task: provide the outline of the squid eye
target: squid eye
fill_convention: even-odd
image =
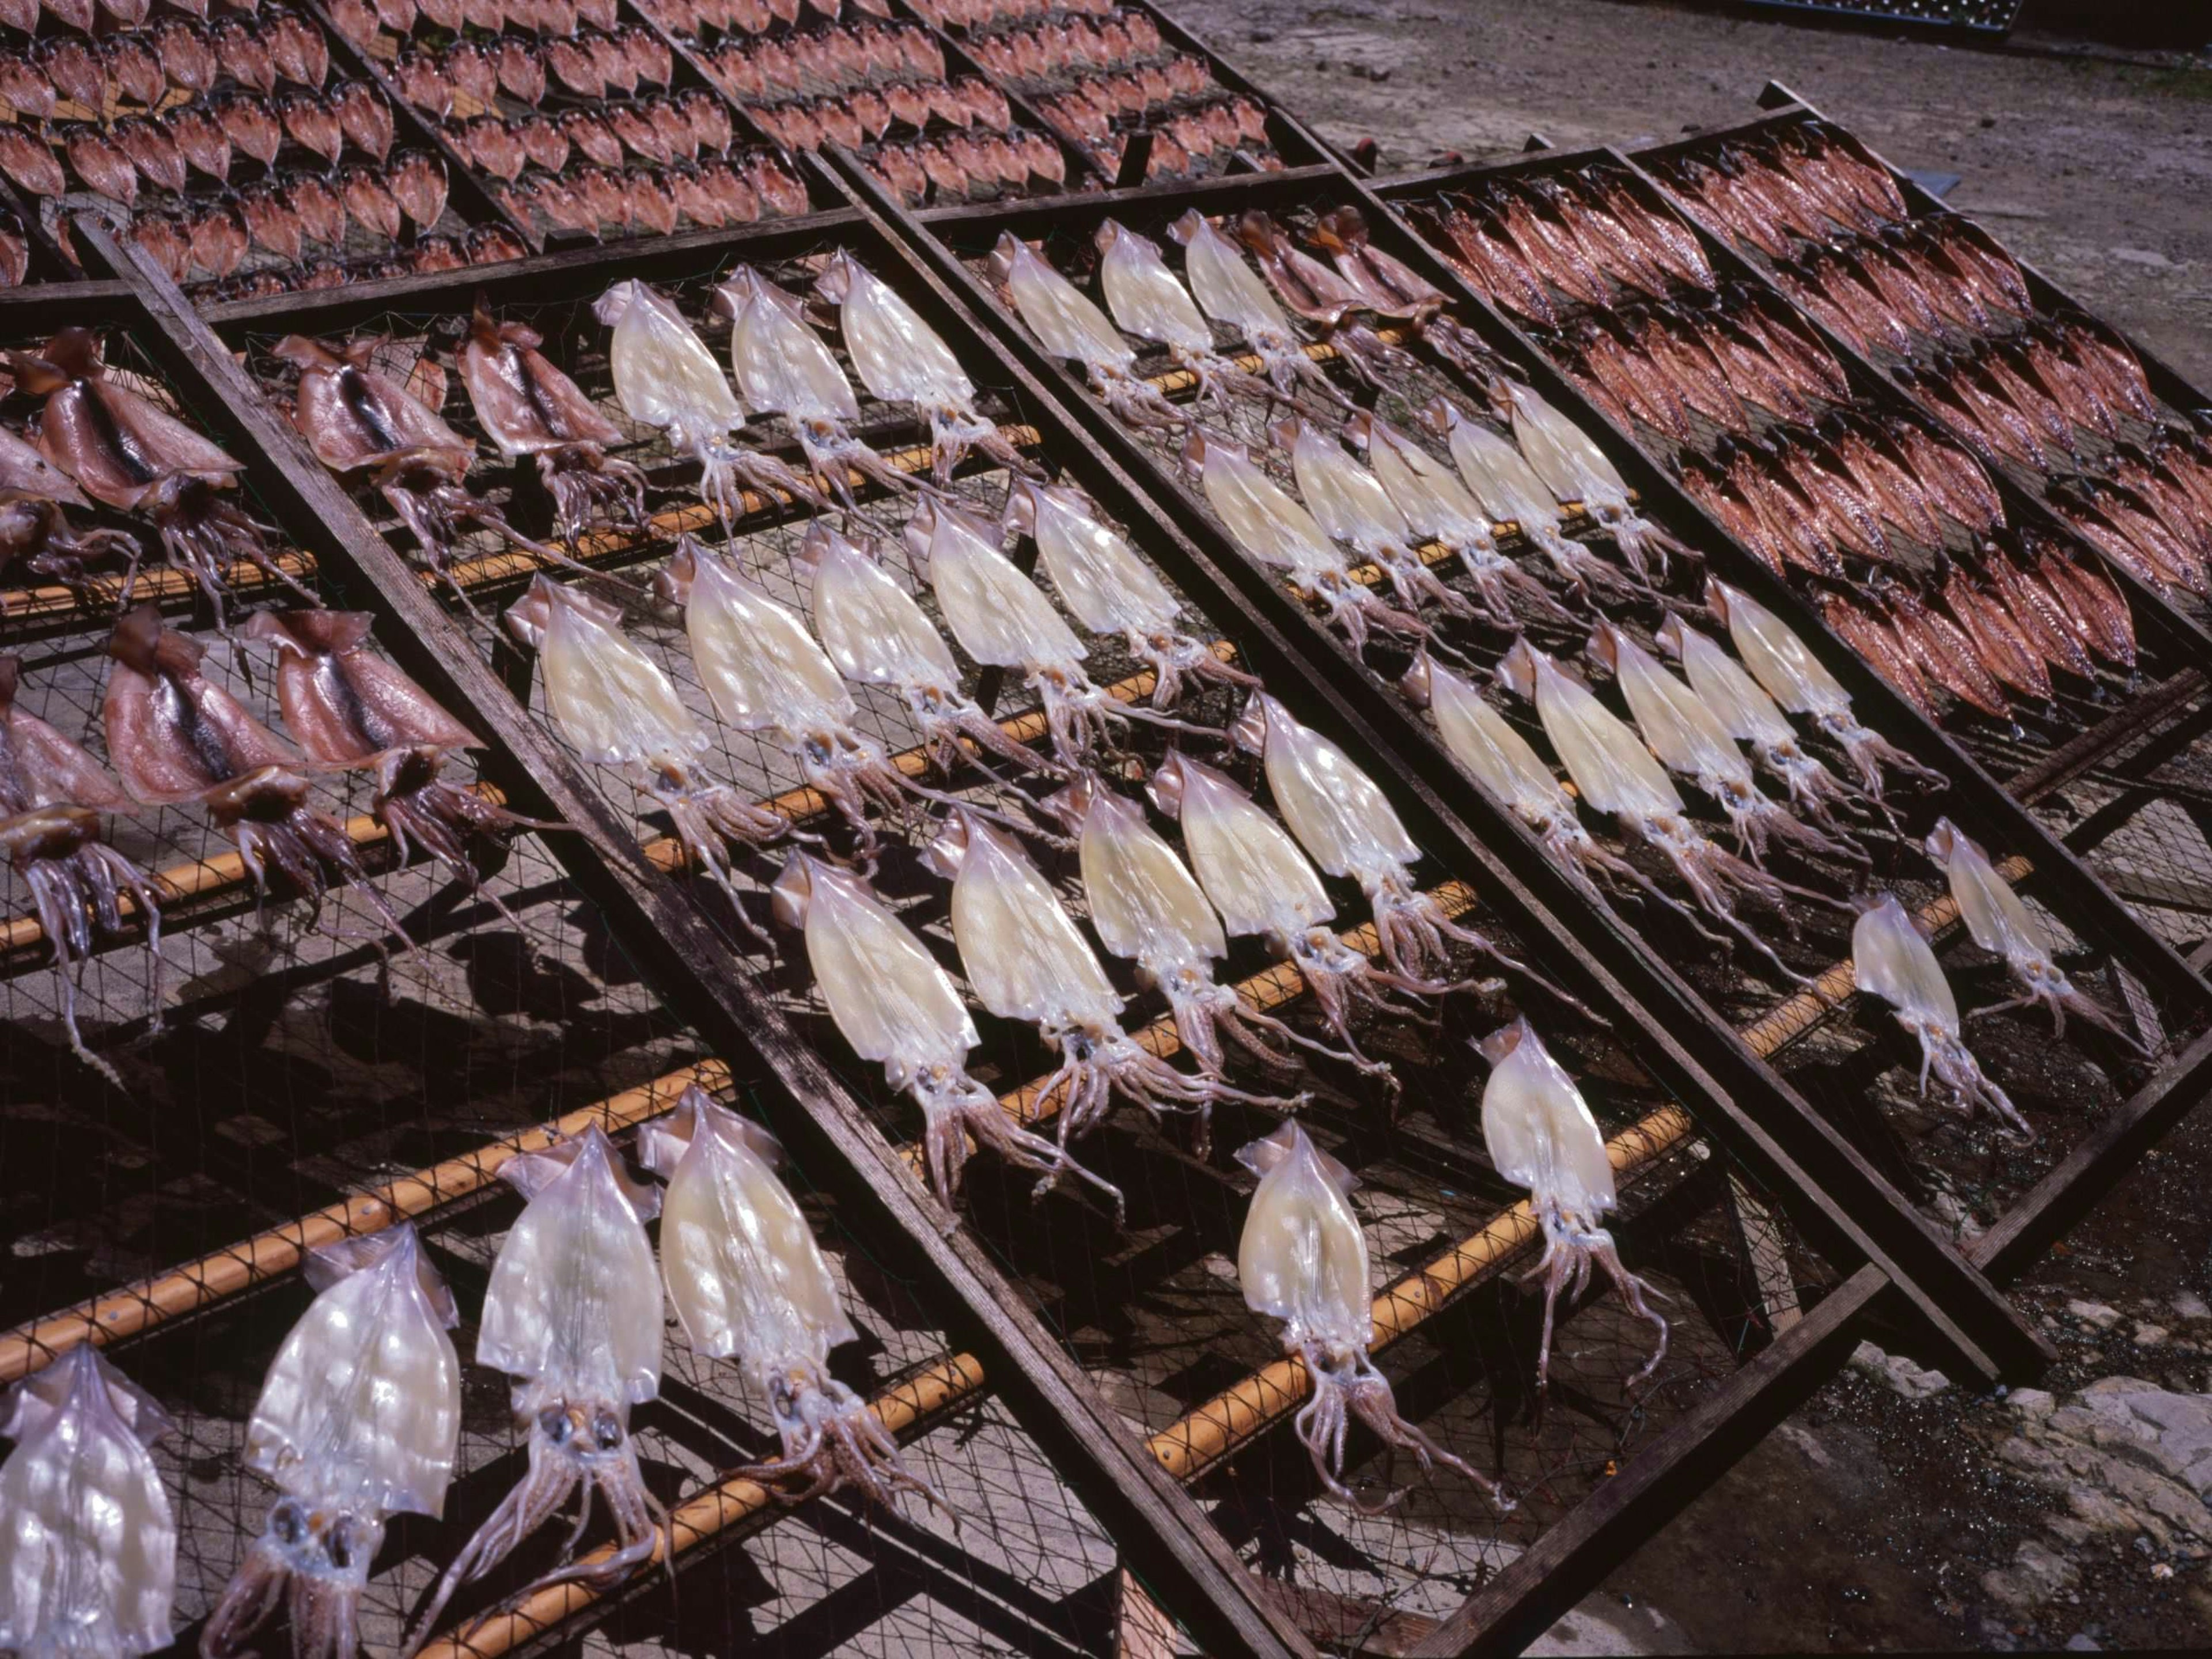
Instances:
[[[539,1414],[538,1429],[549,1443],[556,1447],[565,1446],[572,1437],[573,1425],[567,1413],[557,1408],[547,1408]]]
[[[349,1570],[353,1563],[355,1547],[352,1525],[349,1519],[342,1517],[327,1530],[325,1538],[325,1553],[331,1565],[342,1571]]]
[[[296,1545],[305,1537],[307,1529],[305,1513],[295,1501],[289,1498],[279,1502],[271,1510],[269,1523],[270,1533],[279,1543],[288,1546]]]
[[[593,1437],[599,1449],[611,1450],[621,1445],[623,1436],[622,1425],[612,1412],[603,1409],[594,1414],[592,1425]]]

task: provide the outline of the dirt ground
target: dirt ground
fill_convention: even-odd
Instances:
[[[1532,131],[1566,148],[1605,143],[1631,148],[1747,118],[1765,82],[1778,79],[1849,125],[1899,166],[1962,178],[1949,201],[1988,222],[2010,246],[2205,387],[2212,380],[2212,68],[2172,55],[2084,50],[2054,38],[2021,34],[2008,52],[1958,49],[1866,31],[1751,20],[1720,12],[1601,0],[1178,0],[1177,15],[1334,142],[1376,138],[1386,167],[1413,168],[1449,149],[1471,156],[1520,147]]]
[[[1310,6],[1287,0],[1178,0],[1178,15],[1335,143],[1376,139],[1384,167],[1413,168],[1454,149],[1471,157],[1518,147],[1534,131],[1559,145],[1638,145],[1745,117],[1767,80],[1780,80],[1851,126],[1899,166],[1960,177],[1949,198],[2197,382],[2212,386],[2212,61],[2100,51],[2027,35],[2001,53],[1612,0],[1382,0]],[[1544,1644],[1553,1652],[2198,1647],[2212,1644],[2212,1577],[2203,1565],[2095,1539],[2067,1551],[2080,1582],[2030,1613],[2003,1606],[1981,1583],[2043,1531],[2055,1500],[2015,1479],[1992,1450],[2012,1430],[2007,1402],[1953,1389],[1913,1402],[1859,1371],[1847,1371],[1627,1563]],[[2188,1392],[2212,1391],[2212,1320],[2192,1316],[2212,1294],[2212,1113],[2199,1111],[2017,1289],[2062,1351],[2045,1388],[2061,1395],[2117,1374]],[[2118,1313],[2106,1328],[2066,1311],[2087,1302]]]

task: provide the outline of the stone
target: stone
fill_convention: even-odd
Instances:
[[[2136,1346],[2147,1347],[2162,1346],[2172,1334],[2167,1328],[2144,1322],[2138,1322],[2134,1328],[2133,1340]]]
[[[1996,1446],[1997,1460],[2021,1479],[2062,1496],[2067,1514],[2047,1523],[2051,1534],[2063,1543],[2078,1545],[2093,1534],[2109,1534],[2163,1554],[2196,1560],[2212,1554],[2212,1396],[2174,1393],[2137,1377],[2105,1377],[2057,1403],[2033,1389],[2017,1390],[2011,1399],[2015,1431]],[[2010,1607],[2033,1590],[2027,1569],[2017,1561],[1995,1571],[2000,1583],[1990,1592]]]
[[[2080,1583],[2080,1572],[2072,1564],[2038,1540],[2029,1540],[2020,1543],[2011,1566],[1986,1572],[1981,1579],[1983,1589],[2001,1604],[2024,1612],[2074,1588]]]
[[[2208,1304],[2204,1299],[2192,1291],[2184,1291],[2172,1297],[2171,1305],[2178,1317],[2185,1320],[2191,1320],[2212,1318],[2212,1304]]]
[[[2174,261],[2158,251],[2128,247],[2116,246],[2110,250],[2111,256],[2120,262],[2155,270],[2171,270],[2179,268]]]
[[[1823,1468],[1831,1467],[1833,1460],[1828,1451],[1809,1431],[1796,1423],[1785,1422],[1778,1431],[1778,1437],[1793,1446],[1814,1467]]]
[[[2010,1391],[2006,1402],[2011,1409],[2023,1416],[2039,1420],[2050,1415],[2056,1405],[2055,1397],[2047,1391],[2032,1388],[2022,1388]]]
[[[2077,1632],[2068,1638],[2063,1650],[2069,1651],[2102,1651],[2101,1645],[2085,1632]]]
[[[1942,1392],[1950,1386],[1948,1377],[1940,1371],[1925,1369],[1902,1355],[1889,1355],[1871,1342],[1862,1342],[1849,1362],[1852,1367],[1889,1387],[1905,1400],[1917,1401]]]
[[[2065,1311],[2073,1319],[2101,1330],[2108,1330],[2118,1325],[2122,1316],[2118,1310],[2106,1304],[2075,1299],[2067,1303]]]

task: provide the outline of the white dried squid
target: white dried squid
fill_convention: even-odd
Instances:
[[[1313,516],[1333,538],[1346,544],[1362,560],[1376,562],[1389,576],[1399,602],[1411,611],[1426,600],[1458,617],[1475,616],[1475,605],[1446,585],[1414,550],[1417,532],[1376,475],[1360,466],[1341,443],[1294,415],[1270,428],[1277,443],[1290,453],[1297,488]]]
[[[1997,1118],[2010,1135],[2024,1142],[2035,1138],[2033,1130],[2002,1089],[1987,1077],[1963,1042],[1956,1000],[1928,941],[1893,894],[1886,894],[1861,915],[1852,933],[1855,988],[1889,1002],[1897,1022],[1919,1042],[1923,1056],[1917,1086],[1924,1100],[1930,1073],[1944,1085],[1956,1108],[1971,1119],[1981,1107]]]
[[[774,1414],[783,1455],[738,1470],[793,1504],[849,1486],[888,1507],[902,1491],[916,1492],[940,1509],[946,1507],[933,1488],[904,1468],[896,1442],[859,1395],[830,1373],[830,1350],[857,1338],[825,1260],[795,1200],[775,1172],[781,1150],[769,1133],[722,1107],[693,1084],[669,1117],[647,1125],[640,1137],[644,1164],[667,1182],[661,1216],[660,1258],[670,1301],[691,1346],[702,1356],[734,1360]]]
[[[1012,481],[1001,526],[1008,533],[1033,538],[1041,563],[1069,612],[1090,632],[1102,635],[1121,632],[1133,654],[1152,665],[1156,677],[1151,701],[1155,708],[1170,708],[1179,701],[1185,679],[1257,686],[1257,678],[1234,667],[1182,629],[1180,604],[1164,582],[1089,500],[1072,486],[1017,477]]]
[[[1101,253],[1098,280],[1114,322],[1125,332],[1167,348],[1177,365],[1195,376],[1199,398],[1224,404],[1229,392],[1267,402],[1271,397],[1269,386],[1218,354],[1212,331],[1189,295],[1166,264],[1158,245],[1109,218],[1102,222],[1094,239]]]
[[[1342,1480],[1345,1437],[1353,1418],[1367,1425],[1391,1452],[1410,1450],[1425,1470],[1440,1462],[1478,1484],[1502,1511],[1514,1507],[1504,1490],[1399,1415],[1390,1384],[1369,1356],[1372,1324],[1369,1252],[1360,1224],[1347,1199],[1357,1180],[1343,1164],[1319,1152],[1295,1121],[1240,1150],[1237,1160],[1259,1177],[1238,1245],[1237,1273],[1248,1307],[1283,1322],[1282,1347],[1304,1363],[1314,1393],[1293,1421],[1325,1490],[1365,1514],[1381,1513],[1404,1495],[1395,1490],[1373,1504],[1363,1503]]]
[[[963,810],[950,817],[927,856],[934,869],[953,880],[950,921],[963,967],[984,1007],[1001,1018],[1032,1024],[1061,1062],[1037,1098],[1059,1101],[1058,1137],[1063,1147],[1102,1121],[1118,1095],[1158,1118],[1169,1110],[1187,1110],[1198,1117],[1198,1142],[1205,1143],[1212,1105],[1222,1098],[1260,1105],[1282,1103],[1235,1089],[1213,1076],[1181,1072],[1130,1038],[1119,1022],[1123,1001],[1050,886],[1018,844]]]
[[[872,395],[888,403],[910,403],[928,417],[932,432],[933,477],[945,484],[971,447],[1012,471],[1028,472],[1032,466],[994,423],[976,410],[976,388],[944,341],[893,289],[842,248],[832,255],[815,283],[817,298],[839,308],[841,328],[856,371]]]
[[[1300,382],[1346,408],[1349,402],[1328,380],[1325,371],[1306,351],[1268,286],[1245,260],[1241,246],[1194,208],[1169,226],[1167,234],[1184,247],[1185,276],[1198,305],[1208,318],[1235,332],[1261,360],[1275,390],[1287,400]]]
[[[448,1330],[459,1319],[450,1292],[408,1223],[310,1251],[304,1273],[319,1294],[280,1346],[247,1425],[245,1462],[281,1492],[201,1636],[203,1659],[243,1654],[257,1630],[284,1603],[295,1659],[352,1659],[359,1645],[358,1605],[389,1516],[401,1512],[441,1516],[454,1466],[461,1414],[460,1367]]]
[[[538,647],[548,711],[568,742],[587,760],[620,771],[666,810],[689,856],[724,889],[740,922],[757,933],[733,880],[724,836],[756,847],[794,832],[789,817],[749,802],[727,785],[714,782],[697,769],[710,741],[663,670],[622,630],[618,609],[541,575],[505,615],[511,633]]]
[[[1636,512],[1625,480],[1598,445],[1580,427],[1531,388],[1501,376],[1492,380],[1492,394],[1505,403],[1520,452],[1559,502],[1578,501],[1599,527],[1609,532],[1638,577],[1648,582],[1652,575],[1650,555],[1656,554],[1659,575],[1665,575],[1670,554],[1696,558],[1694,550]]]
[[[1818,730],[1841,747],[1856,771],[1862,787],[1875,802],[1882,801],[1886,772],[1893,770],[1940,787],[1946,781],[1854,718],[1850,694],[1778,616],[1740,589],[1709,577],[1705,594],[1709,610],[1728,632],[1739,656],[1757,682],[1786,711],[1811,718]]]
[[[957,1198],[971,1139],[1018,1167],[1040,1171],[1039,1196],[1068,1172],[1098,1188],[1121,1207],[1121,1192],[1078,1164],[1064,1148],[1022,1127],[968,1072],[966,1056],[981,1037],[952,979],[908,927],[882,903],[863,878],[803,854],[793,854],[773,887],[777,920],[803,930],[810,966],[836,1025],[861,1059],[883,1065],[890,1085],[911,1095],[925,1117],[924,1147],[931,1185],[950,1218]]]
[[[1544,1254],[1535,1271],[1545,1280],[1545,1307],[1535,1380],[1540,1394],[1546,1384],[1557,1302],[1563,1292],[1573,1299],[1587,1285],[1594,1266],[1605,1271],[1632,1313],[1656,1328],[1656,1345],[1647,1362],[1626,1379],[1632,1394],[1648,1382],[1667,1354],[1668,1322],[1648,1304],[1653,1288],[1626,1268],[1601,1218],[1618,1205],[1613,1171],[1599,1126],[1577,1087],[1523,1018],[1493,1033],[1478,1046],[1492,1067],[1482,1094],[1481,1121],[1489,1158],[1502,1176],[1528,1189],[1544,1239]]]
[[[419,1648],[456,1589],[488,1574],[541,1527],[580,1486],[586,1517],[593,1492],[602,1498],[616,1528],[616,1549],[601,1560],[579,1560],[546,1573],[531,1589],[578,1581],[604,1594],[652,1559],[663,1540],[665,1512],[644,1483],[629,1423],[631,1407],[656,1397],[660,1382],[664,1320],[659,1284],[644,1224],[658,1208],[658,1190],[631,1179],[605,1134],[594,1126],[570,1140],[509,1160],[498,1173],[529,1200],[501,1245],[486,1290],[475,1352],[477,1364],[510,1375],[514,1417],[528,1435],[528,1472],[450,1565],[409,1642],[408,1654]],[[584,1530],[580,1516],[570,1546]]]
[[[1188,424],[1188,417],[1168,402],[1158,390],[1133,374],[1137,355],[1103,313],[1021,238],[1010,231],[1001,235],[991,259],[992,274],[1009,296],[1013,310],[1048,355],[1081,366],[1095,394],[1119,417],[1134,427],[1180,429]]]
[[[2054,959],[2049,932],[1991,863],[1984,849],[1946,818],[1942,818],[1926,839],[1926,851],[1945,872],[1961,918],[1976,945],[2004,962],[2020,994],[2008,1000],[1972,1011],[1970,1018],[2014,1007],[2040,1005],[2051,1009],[2055,1035],[2063,1036],[2067,1014],[2076,1014],[2141,1052],[2141,1044],[2121,1027],[2115,1017],[2076,986]]]
[[[79,1344],[0,1396],[0,1433],[16,1443],[0,1467],[0,1646],[25,1659],[131,1659],[171,1647],[178,1532],[171,1502],[149,1447],[169,1431],[170,1419],[151,1397],[131,1382],[88,1343]]]

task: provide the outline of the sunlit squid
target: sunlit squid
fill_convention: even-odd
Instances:
[[[405,1655],[417,1651],[455,1591],[491,1572],[581,1488],[582,1507],[569,1547],[582,1536],[594,1492],[603,1499],[616,1531],[616,1549],[601,1560],[580,1559],[545,1573],[523,1594],[573,1581],[605,1594],[651,1559],[665,1537],[665,1512],[644,1483],[629,1423],[632,1407],[656,1397],[660,1382],[664,1316],[653,1250],[643,1225],[658,1210],[658,1189],[631,1179],[606,1136],[595,1126],[570,1140],[508,1160],[498,1174],[529,1200],[501,1243],[485,1292],[476,1348],[477,1364],[509,1374],[514,1421],[527,1431],[528,1471],[450,1565],[407,1643]]]
[[[1049,356],[1081,366],[1093,391],[1111,412],[1133,427],[1180,430],[1189,420],[1153,386],[1133,374],[1138,355],[1103,313],[1024,241],[1010,231],[1001,236],[991,260],[992,276],[1007,293],[1016,313]]]
[[[1649,1360],[1626,1380],[1632,1395],[1650,1381],[1668,1352],[1668,1323],[1646,1299],[1658,1292],[1626,1268],[1601,1218],[1618,1203],[1613,1168],[1599,1126],[1576,1085],[1523,1018],[1493,1033],[1478,1046],[1492,1067],[1483,1092],[1480,1119],[1490,1160],[1501,1176],[1527,1188],[1542,1233],[1545,1252],[1535,1271],[1545,1278],[1545,1306],[1535,1381],[1540,1395],[1546,1385],[1557,1304],[1563,1292],[1572,1301],[1589,1283],[1594,1267],[1603,1270],[1632,1313],[1656,1328],[1658,1340]]]
[[[441,1516],[454,1466],[461,1416],[460,1365],[448,1331],[459,1319],[452,1295],[408,1223],[309,1251],[304,1273],[319,1294],[278,1349],[247,1425],[244,1462],[282,1492],[204,1629],[199,1647],[204,1659],[243,1656],[252,1636],[284,1603],[295,1659],[353,1659],[359,1648],[359,1601],[392,1514]]]
[[[777,920],[803,929],[809,964],[835,1024],[861,1059],[883,1065],[890,1085],[910,1095],[924,1114],[924,1154],[931,1185],[951,1222],[971,1142],[997,1153],[1015,1167],[1038,1171],[1040,1197],[1068,1173],[1099,1189],[1121,1211],[1121,1191],[1081,1165],[1061,1146],[1021,1127],[967,1070],[967,1054],[980,1043],[980,1036],[953,981],[913,933],[881,902],[861,876],[795,853],[773,886]]]
[[[1246,261],[1239,244],[1194,208],[1168,227],[1168,235],[1184,247],[1185,276],[1198,305],[1209,319],[1235,332],[1261,361],[1274,389],[1288,402],[1301,386],[1349,410],[1351,403],[1331,384],[1322,365],[1305,349],[1269,289]]]
[[[163,1408],[107,1362],[91,1342],[82,1340],[0,1396],[0,1434],[15,1442],[0,1472],[0,1647],[24,1659],[130,1659],[172,1649],[178,1528],[172,1504],[149,1447],[173,1427]]]
[[[1917,923],[1891,893],[1861,914],[1852,935],[1855,988],[1889,1002],[1898,1024],[1918,1042],[1922,1054],[1918,1087],[1924,1100],[1931,1072],[1958,1109],[1969,1120],[1982,1108],[1998,1119],[2008,1134],[2023,1142],[2033,1140],[2034,1132],[2002,1089],[1987,1077],[1963,1042],[1957,1002],[1938,962]]]
[[[906,1491],[951,1514],[933,1487],[904,1467],[896,1443],[859,1395],[830,1372],[830,1351],[859,1338],[805,1216],[775,1170],[781,1149],[766,1131],[716,1103],[704,1090],[693,1084],[669,1117],[646,1125],[640,1136],[642,1161],[668,1182],[660,1212],[660,1261],[671,1304],[691,1347],[703,1357],[734,1360],[773,1414],[782,1455],[735,1472],[767,1486],[786,1504],[795,1504],[848,1487],[888,1508]]]
[[[1102,222],[1095,236],[1100,252],[1099,282],[1114,323],[1125,332],[1167,349],[1177,366],[1194,377],[1199,398],[1224,404],[1230,392],[1268,403],[1273,398],[1272,387],[1218,353],[1212,331],[1188,293],[1167,266],[1157,243],[1109,218]]]
[[[1391,1386],[1369,1355],[1372,1322],[1369,1251],[1358,1218],[1347,1200],[1357,1178],[1341,1164],[1316,1149],[1299,1124],[1293,1121],[1240,1150],[1237,1160],[1259,1177],[1240,1239],[1237,1270],[1247,1304],[1253,1310],[1283,1321],[1282,1346],[1303,1362],[1313,1392],[1293,1423],[1327,1492],[1367,1515],[1382,1514],[1404,1495],[1395,1490],[1372,1504],[1363,1503],[1342,1479],[1346,1432],[1353,1419],[1372,1430],[1389,1452],[1410,1450],[1425,1471],[1440,1462],[1476,1484],[1502,1512],[1515,1507],[1500,1484],[1482,1475],[1399,1414]]]

